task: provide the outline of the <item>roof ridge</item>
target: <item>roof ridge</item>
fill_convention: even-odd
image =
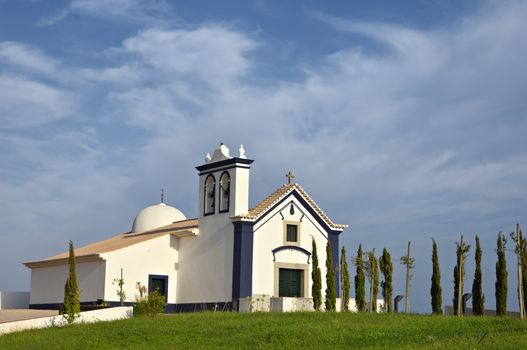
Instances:
[[[89,255],[109,253],[121,249],[169,234],[173,231],[181,231],[187,229],[198,227],[197,218],[196,218],[177,221],[171,224],[153,229],[149,231],[134,233],[126,232],[111,236],[110,237],[75,248],[75,256],[78,258]],[[69,257],[67,251],[40,260],[32,261],[25,263],[29,268],[28,264],[33,265],[36,263],[56,261]],[[191,221],[195,221],[194,225]]]
[[[247,214],[241,214],[232,218],[236,218],[254,220],[262,215],[275,204],[290,193],[293,190],[297,190],[301,196],[305,198],[307,201],[321,217],[325,223],[332,228],[339,229],[343,229],[348,227],[348,225],[337,224],[333,223],[329,217],[324,212],[316,203],[298,183],[294,183],[292,184],[285,184],[266,197],[255,206],[248,210]]]
[[[294,185],[296,188],[297,186],[299,191],[308,201],[328,224],[336,228],[347,228],[348,226],[349,225],[341,224],[337,224],[333,223],[331,219],[325,213],[312,198],[300,185],[295,183]]]

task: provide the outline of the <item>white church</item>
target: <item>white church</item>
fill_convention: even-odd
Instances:
[[[149,291],[156,289],[165,296],[168,312],[191,311],[208,309],[249,311],[260,310],[264,311],[273,310],[283,311],[311,309],[312,239],[316,241],[322,277],[322,292],[325,288],[326,243],[330,240],[332,247],[333,268],[339,277],[339,236],[348,225],[335,224],[317,205],[299,184],[291,183],[291,173],[286,183],[252,208],[249,208],[249,177],[252,160],[247,159],[242,145],[238,157],[231,157],[227,146],[220,144],[211,157],[207,154],[204,164],[196,167],[199,179],[198,217],[188,219],[181,211],[162,202],[143,209],[136,216],[130,231],[75,249],[78,282],[82,304],[95,304],[104,301],[114,305],[120,303],[115,279],[120,278],[122,270],[127,305],[133,303],[139,294],[138,287],[143,285]],[[64,286],[68,272],[68,251],[42,260],[23,263],[31,270],[30,308],[46,309],[59,307],[63,300]],[[337,276],[337,298],[340,294],[339,281]]]

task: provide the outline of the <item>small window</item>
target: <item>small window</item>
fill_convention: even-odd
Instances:
[[[298,226],[296,225],[287,224],[286,227],[287,232],[286,233],[286,241],[289,242],[298,242]]]
[[[214,214],[215,208],[215,179],[213,175],[208,175],[205,181],[204,192],[204,214],[206,215],[210,214]]]
[[[165,297],[165,303],[167,302],[168,292],[168,276],[162,275],[149,275],[148,284],[148,293],[151,293],[157,290],[157,292],[161,295]]]
[[[228,212],[229,210],[230,185],[230,178],[229,173],[225,171],[220,178],[220,195],[219,202],[220,200],[219,208],[219,212],[221,213]]]

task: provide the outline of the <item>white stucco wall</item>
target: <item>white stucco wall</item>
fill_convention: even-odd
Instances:
[[[275,280],[275,263],[307,264],[307,257],[304,253],[294,250],[283,250],[276,253],[274,263],[273,258],[272,250],[278,247],[289,244],[284,241],[284,221],[299,222],[303,214],[305,214],[300,225],[300,239],[299,246],[312,253],[312,238],[314,238],[317,245],[317,253],[319,260],[319,264],[322,274],[322,290],[326,289],[325,280],[326,270],[325,272],[326,250],[327,239],[321,232],[325,232],[316,221],[300,204],[292,195],[286,201],[264,217],[254,228],[253,266],[252,289],[252,294],[261,294],[275,296],[274,286]],[[312,260],[311,258],[308,267],[309,278],[307,280],[308,286],[308,294],[303,297],[311,297],[311,284]],[[291,216],[289,203],[293,200],[295,204],[295,213]],[[283,221],[280,214],[280,210],[285,219]]]
[[[228,214],[217,214],[200,219],[199,236],[186,239],[182,238],[180,242],[178,283],[177,290],[177,303],[229,302],[232,298],[233,239],[233,225],[229,218]]]
[[[177,238],[168,234],[163,236],[136,244],[131,246],[101,255],[106,261],[104,288],[104,300],[118,302],[119,298],[117,294],[118,286],[113,279],[120,278],[121,268],[123,269],[124,290],[126,294],[126,301],[134,303],[139,292],[136,286],[138,282],[148,288],[149,275],[161,275],[168,276],[168,288],[167,303],[175,303],[176,299],[178,264],[178,240],[193,239],[193,237]]]
[[[69,264],[56,266],[36,268],[31,268],[31,283],[30,304],[62,303],[64,295],[64,287],[69,271]],[[85,262],[76,264],[77,278],[81,302],[90,302],[99,299],[103,299],[104,291],[105,261],[96,261],[94,262]]]
[[[248,213],[249,207],[249,173],[250,169],[244,168],[236,168],[229,170],[231,177],[231,187],[232,191],[231,195],[231,199],[233,206],[230,211],[230,216],[234,216]]]

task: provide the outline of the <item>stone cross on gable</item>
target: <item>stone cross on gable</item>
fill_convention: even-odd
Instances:
[[[288,184],[290,185],[292,183],[292,179],[296,178],[295,177],[294,175],[290,170],[286,175],[286,176],[288,179]]]

